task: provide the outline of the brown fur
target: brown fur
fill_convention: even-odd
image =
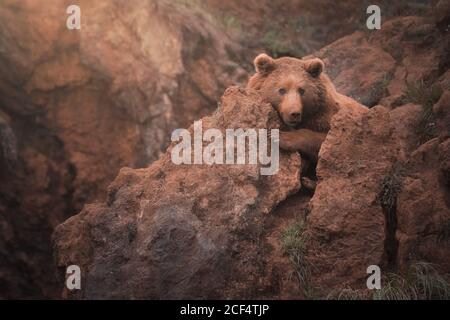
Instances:
[[[337,92],[332,82],[324,72],[324,63],[318,58],[306,60],[287,57],[274,59],[265,54],[260,54],[254,61],[256,72],[250,79],[247,87],[259,91],[265,101],[270,103],[279,113],[289,132],[280,132],[280,148],[297,151],[314,163],[317,162],[319,150],[330,128],[331,117],[342,108],[349,108],[361,110],[366,108],[351,98]]]
[[[306,129],[319,132],[328,132],[331,118],[339,109],[344,107],[351,108],[362,108],[364,107],[351,98],[338,93],[330,79],[323,71],[323,62],[319,59],[303,60],[287,57],[277,59],[273,59],[265,54],[261,54],[255,60],[255,67],[257,72],[250,78],[247,86],[260,92],[266,101],[270,103],[279,113],[286,125],[293,127],[299,126]],[[299,99],[297,102],[301,104],[302,112],[302,118],[300,122],[293,126],[289,124],[287,120],[283,115],[283,111],[289,112],[290,108],[295,108],[299,106],[284,106],[284,101],[287,95],[280,96],[277,90],[290,84],[292,90],[302,87],[305,91],[304,95],[297,94]],[[316,65],[321,65],[318,75],[310,73],[309,68],[312,63]]]

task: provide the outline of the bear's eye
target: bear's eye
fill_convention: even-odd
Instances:
[[[303,88],[299,88],[298,90],[300,94],[300,95],[304,95],[305,91]]]
[[[281,95],[285,95],[286,93],[286,89],[282,88],[281,87],[278,91],[279,94]]]

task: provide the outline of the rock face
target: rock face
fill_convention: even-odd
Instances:
[[[444,0],[434,0],[433,3],[433,11],[434,21],[438,28],[444,31],[448,31],[449,30],[450,20],[450,4],[448,1]]]
[[[412,16],[394,18],[383,23],[381,30],[369,32],[356,32],[326,46],[314,54],[325,60],[327,71],[339,91],[354,98],[363,104],[370,107],[380,104],[392,108],[404,104],[405,96],[409,89],[409,85],[413,85],[420,81],[424,81],[428,86],[433,83],[449,69],[448,53],[450,48],[450,38],[447,33],[442,33],[428,19],[423,17]]]
[[[0,298],[19,297],[25,298],[56,297],[55,280],[51,278],[51,252],[50,235],[55,226],[80,210],[83,204],[103,197],[109,184],[122,166],[141,167],[156,159],[167,146],[171,130],[185,126],[214,109],[217,99],[228,85],[244,81],[247,73],[238,65],[239,45],[230,42],[225,34],[208,20],[204,14],[197,14],[190,7],[172,4],[167,1],[80,1],[82,24],[82,30],[67,30],[66,25],[68,1],[56,0],[45,5],[32,1],[20,2],[7,0],[0,3],[0,18],[2,25],[0,32],[0,120],[2,130],[1,143],[5,160],[16,158],[17,164],[12,170],[10,166],[1,166],[0,204],[0,260],[6,262],[0,264]],[[16,156],[8,151],[11,141],[15,141]]]
[[[320,161],[317,168],[319,183],[316,191],[310,203],[311,211],[308,217],[308,227],[307,234],[310,242],[308,246],[309,254],[308,259],[314,270],[313,276],[316,287],[332,288],[338,285],[352,285],[359,282],[364,283],[361,279],[366,277],[366,269],[369,265],[380,264],[385,254],[385,217],[378,199],[384,178],[389,176],[394,164],[400,156],[400,148],[394,137],[394,127],[389,118],[389,111],[381,107],[377,107],[363,114],[353,114],[346,110],[338,113],[333,119],[331,129],[320,151]],[[343,278],[352,283],[343,283]]]
[[[448,138],[449,127],[440,126],[439,136],[417,147],[418,135],[416,130],[423,113],[416,105],[408,104],[390,111],[380,105],[362,114],[352,114],[344,110],[340,112],[333,118],[332,127],[321,149],[317,172],[319,179],[318,187],[310,203],[311,211],[307,218],[308,226],[305,236],[308,242],[308,253],[306,258],[311,268],[311,286],[328,290],[347,287],[365,288],[367,275],[366,270],[370,265],[378,265],[384,270],[405,271],[413,261],[426,261],[438,265],[444,273],[450,272],[450,243],[448,239],[448,226],[450,221],[448,160],[450,139]],[[447,120],[448,93],[444,93],[434,109],[441,122]]]
[[[383,271],[404,271],[414,261],[434,262],[445,274],[450,272],[450,248],[448,239],[450,216],[449,178],[448,169],[449,123],[448,119],[449,93],[448,52],[450,37],[427,19],[418,17],[403,17],[384,22],[381,30],[369,35],[357,32],[322,49],[316,54],[327,61],[328,72],[342,92],[349,94],[370,106],[379,104],[364,114],[355,115],[341,111],[333,120],[332,127],[321,149],[317,171],[319,183],[311,203],[306,236],[309,242],[307,259],[311,267],[311,285],[326,291],[337,288],[366,288],[367,267],[372,264],[380,266]]]
[[[447,57],[448,37],[422,17],[405,17],[386,22],[382,30],[371,35],[358,32],[340,40],[319,51],[317,55],[326,59],[328,71],[340,90],[374,107],[358,114],[344,109],[333,118],[330,131],[320,151],[317,173],[319,180],[316,192],[310,201],[305,232],[306,255],[302,257],[310,268],[309,284],[324,294],[343,287],[366,288],[367,266],[378,265],[383,271],[404,271],[412,261],[425,261],[437,264],[444,273],[450,272],[449,147],[449,77]],[[107,203],[89,205],[79,214],[58,227],[55,233],[55,249],[58,266],[62,271],[70,264],[81,265],[83,274],[83,289],[74,295],[65,291],[65,297],[84,298],[253,298],[267,297],[303,298],[298,286],[291,286],[296,271],[287,269],[287,258],[282,256],[280,241],[282,230],[294,222],[310,198],[297,194],[278,206],[274,206],[298,189],[298,157],[283,153],[281,171],[277,176],[261,177],[256,166],[229,167],[176,166],[170,162],[169,151],[146,170],[123,169],[109,189]],[[203,120],[204,127],[276,127],[276,116],[254,93],[232,88],[224,96],[218,113]]]
[[[58,296],[53,272],[49,272],[51,256],[50,235],[55,226],[80,210],[84,204],[104,198],[107,187],[122,166],[144,167],[158,158],[168,145],[168,138],[174,128],[186,126],[214,110],[217,100],[228,85],[245,82],[247,75],[245,69],[252,70],[251,58],[265,49],[280,54],[288,52],[297,53],[318,48],[330,39],[324,31],[320,43],[312,29],[296,28],[300,12],[307,20],[316,21],[314,28],[321,28],[317,18],[324,12],[314,7],[305,11],[302,1],[294,0],[279,5],[272,1],[204,1],[128,1],[118,0],[78,1],[81,11],[81,30],[67,30],[66,25],[68,1],[56,0],[44,2],[6,0],[0,2],[0,71],[0,144],[2,149],[0,175],[0,261],[0,298],[38,298]],[[341,16],[349,16],[345,5],[338,8]],[[352,31],[354,27],[350,21],[344,30]],[[340,35],[333,34],[331,41]]]
[[[265,218],[274,206],[299,189],[300,159],[297,154],[281,154],[279,174],[271,176],[260,176],[259,165],[176,165],[172,163],[170,154],[173,144],[164,155],[147,169],[122,169],[119,175],[109,188],[107,204],[87,205],[80,214],[71,218],[55,230],[55,245],[57,264],[63,270],[72,263],[81,266],[83,277],[81,297],[89,299],[118,298],[180,299],[185,298],[254,298],[263,293],[271,283],[265,261],[268,250],[263,236]],[[213,116],[202,119],[203,129],[216,128],[222,131],[235,128],[275,128],[279,126],[277,114],[270,105],[262,103],[257,93],[233,87],[226,91],[222,99],[220,108]]]
[[[68,31],[65,23],[66,1],[56,1],[50,8],[29,2],[16,8],[13,1],[7,1],[1,7],[0,16],[5,23],[0,34],[3,49],[0,58],[3,73],[1,81],[2,106],[11,115],[13,130],[27,122],[32,126],[20,141],[27,146],[34,144],[29,135],[41,129],[43,137],[60,144],[66,165],[74,167],[74,202],[78,205],[97,194],[102,193],[121,166],[142,166],[158,158],[158,153],[167,148],[167,138],[173,128],[185,126],[214,109],[215,102],[227,86],[245,78],[245,72],[229,58],[226,50],[232,50],[233,45],[201,16],[195,18],[184,8],[171,6],[165,2],[130,4],[118,1],[79,2],[83,12],[82,31]],[[48,149],[47,142],[41,147]],[[105,156],[109,161],[100,161]],[[154,34],[165,34],[155,38]],[[15,19],[7,19],[14,14]],[[20,43],[13,39],[22,39]]]
[[[3,0],[0,5],[0,141],[0,298],[40,298],[59,297],[60,284],[54,275],[51,259],[51,233],[55,227],[70,216],[79,212],[84,204],[103,200],[108,186],[122,167],[145,167],[165,152],[172,129],[186,126],[215,109],[217,100],[228,85],[245,82],[252,58],[263,50],[276,55],[292,54],[299,56],[316,49],[364,25],[364,2],[352,0],[331,4],[327,1],[306,2],[302,0],[283,1],[283,5],[273,1],[165,1],[81,0],[82,30],[66,30],[67,1],[54,0],[45,4],[29,1]],[[426,85],[438,84],[444,89],[450,90],[448,19],[447,1],[437,1],[433,19],[418,17],[397,18],[386,22],[380,31],[358,32],[329,45],[316,54],[327,60],[327,68],[339,90],[370,106],[381,104],[393,109],[389,116],[395,124],[398,143],[407,156],[413,157],[409,190],[444,190],[449,176],[448,143],[443,133],[448,126],[448,93],[435,108],[438,137],[412,154],[424,142],[411,127],[417,127],[415,119],[422,114],[422,101],[417,101],[409,85],[423,80]],[[443,218],[444,201],[448,205],[448,191],[441,196],[426,201],[432,207],[430,221],[422,221],[409,201],[417,201],[405,194],[398,196],[399,207],[404,208],[404,220],[415,219],[426,224],[425,229],[407,225],[397,229],[404,242],[399,240],[399,259],[405,261],[411,250],[429,254],[433,260],[445,262],[445,247],[439,252],[431,250],[434,234],[446,235],[445,228],[437,227],[434,222]],[[289,211],[303,210],[308,197],[290,198],[291,206],[281,205],[286,211],[275,209],[263,229],[273,254],[264,256],[268,280],[275,289],[280,278],[285,285],[290,280],[272,274],[289,274],[277,238],[296,215]],[[85,253],[64,251],[65,257],[82,255],[86,260],[93,255],[88,231],[95,224],[96,237],[101,237],[100,228],[111,228],[96,212],[97,222],[82,223],[84,218],[74,219],[81,229],[71,228],[73,239],[84,239]],[[383,17],[421,13],[399,8],[406,5],[402,2],[381,1]],[[241,198],[243,204],[258,199],[265,202],[259,209],[269,210],[282,197],[276,192],[256,196],[249,190],[249,200]],[[281,297],[297,296],[284,287],[267,291]],[[87,211],[110,210],[108,205],[89,205],[81,216],[90,216]],[[289,178],[272,186],[268,190],[289,188],[292,182]],[[424,168],[428,180],[422,181],[416,173]],[[102,296],[95,288],[90,288],[89,296]],[[421,90],[419,96],[427,96],[429,92]],[[205,232],[196,223],[193,229]],[[350,15],[347,7],[354,7],[355,11]],[[428,166],[421,157],[431,160]],[[177,289],[176,295],[181,296],[182,289]],[[120,189],[118,177],[115,188]],[[96,270],[95,277],[102,277]]]
[[[402,182],[402,188],[398,195],[397,204],[398,229],[396,234],[399,244],[397,261],[400,267],[404,268],[408,262],[418,260],[431,261],[442,267],[445,271],[450,272],[450,243],[449,239],[450,213],[450,172],[449,168],[450,146],[450,127],[448,122],[450,114],[450,91],[445,91],[433,109],[438,125],[438,136],[417,148],[407,160],[405,177]]]

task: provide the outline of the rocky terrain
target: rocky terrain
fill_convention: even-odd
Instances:
[[[0,5],[0,143],[0,298],[58,298],[111,298],[307,298],[306,285],[326,291],[343,287],[364,288],[367,266],[374,263],[397,273],[407,269],[414,260],[435,263],[443,274],[450,272],[449,227],[450,223],[449,102],[450,89],[448,12],[445,1],[436,1],[430,11],[425,1],[382,7],[388,19],[379,31],[364,30],[364,2],[312,6],[302,1],[288,1],[282,6],[270,1],[247,2],[211,0],[201,4],[195,1],[80,1],[84,18],[82,32],[65,29],[66,1],[55,0],[48,7],[29,1],[4,0]],[[282,154],[280,174],[273,177],[261,177],[256,167],[235,168],[176,166],[169,161],[171,130],[190,126],[194,120],[213,113],[227,86],[245,83],[255,54],[265,50],[273,55],[315,55],[326,61],[326,70],[340,91],[372,108],[364,115],[338,114],[322,148],[317,173],[320,182],[314,196],[299,190],[298,154]],[[205,126],[277,127],[276,116],[255,94],[234,87],[225,92],[218,111],[202,120]],[[83,267],[83,291],[72,293],[63,290],[64,269],[72,263]],[[294,230],[295,246],[285,247],[289,231],[306,217],[301,230]],[[82,210],[57,228],[54,237],[54,255],[59,272],[55,275],[52,254],[51,234],[56,226]],[[348,14],[349,5],[361,6],[363,14]]]
[[[222,298],[249,298],[266,291],[274,284],[271,277],[264,278],[269,260],[266,252],[271,250],[264,240],[265,215],[277,204],[299,190],[300,160],[298,153],[281,154],[279,172],[271,176],[261,176],[259,165],[174,165],[171,159],[171,145],[166,154],[148,168],[139,170],[123,169],[108,189],[108,200],[106,204],[89,205],[79,214],[58,227],[55,236],[56,249],[58,265],[64,274],[66,265],[78,264],[87,275],[81,296],[88,299],[119,298],[155,299]],[[202,118],[203,130],[214,128],[225,133],[225,129],[254,128],[279,128],[278,116],[271,106],[263,103],[257,93],[233,87],[227,90],[221,100],[221,107],[213,116]]]
[[[238,57],[230,58],[233,53],[239,55],[239,45],[228,40],[224,32],[211,23],[206,15],[181,5],[175,5],[170,2],[81,1],[83,23],[82,30],[68,31],[65,24],[67,1],[51,0],[46,6],[34,1],[20,2],[4,0],[0,6],[0,18],[2,25],[0,32],[0,96],[1,124],[9,129],[2,138],[2,144],[13,146],[15,157],[4,147],[5,161],[17,160],[14,167],[1,165],[0,206],[0,297],[57,297],[56,279],[52,279],[51,246],[50,236],[54,227],[81,209],[83,204],[104,197],[108,185],[123,166],[142,167],[155,160],[166,147],[173,129],[186,126],[195,119],[215,109],[217,99],[230,84],[242,82],[247,77]]]

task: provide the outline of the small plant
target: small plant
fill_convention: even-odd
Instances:
[[[370,107],[371,107],[375,105],[379,102],[381,98],[385,97],[387,92],[387,88],[393,76],[392,73],[386,73],[383,77],[383,79],[375,84],[372,88],[371,90],[369,100],[364,103]]]
[[[282,243],[285,253],[290,253],[291,251],[295,251],[299,249],[302,250],[304,249],[304,243],[301,236],[305,229],[305,223],[303,219],[300,219],[292,225],[286,228],[283,233],[282,238]]]
[[[400,42],[393,42],[389,44],[388,50],[392,57],[398,62],[400,62],[402,58],[404,49],[403,48]]]
[[[419,298],[428,299],[433,299],[446,300],[450,299],[450,283],[446,281],[446,279],[439,274],[436,267],[433,264],[422,262],[412,265],[413,278],[416,287],[419,294]]]
[[[221,20],[222,24],[226,31],[233,31],[231,30],[241,31],[242,27],[242,26],[240,22],[235,16],[229,15],[224,15]]]
[[[353,289],[349,287],[346,288],[338,290],[335,290],[331,291],[326,297],[327,300],[366,300],[370,299],[370,294],[369,296],[368,290]]]
[[[273,27],[269,28],[260,41],[262,46],[274,57],[277,58],[286,54],[290,51],[290,47],[284,39],[283,41],[282,32],[278,28]]]
[[[404,174],[404,168],[398,163],[396,163],[389,174],[382,180],[381,185],[381,190],[378,196],[378,198],[383,209],[387,215],[388,222],[393,222],[392,219],[395,218],[391,215],[395,214],[395,208],[397,196],[401,189],[401,185],[402,177]]]
[[[306,243],[304,234],[305,228],[305,222],[303,219],[299,219],[294,224],[290,226],[285,229],[282,235],[282,247],[284,252],[289,258],[294,267],[297,277],[301,285],[307,290],[308,286],[309,271],[309,267],[307,261],[305,260],[306,250]]]
[[[357,289],[347,288],[331,291],[325,299],[346,300],[365,300],[369,299],[378,300],[426,300],[433,299],[446,300],[450,298],[450,285],[443,276],[439,274],[435,266],[429,263],[423,262],[416,262],[410,266],[405,275],[394,273],[390,273],[386,274],[382,282],[381,289],[377,290]]]
[[[447,282],[446,279],[439,274],[436,267],[432,264],[424,262],[417,262],[411,266],[405,276],[391,273],[387,275],[381,290],[375,290],[373,298],[377,300],[427,300],[432,299],[445,300],[450,299],[450,283]]]
[[[295,39],[289,32],[284,31],[280,27],[276,26],[267,26],[262,37],[259,41],[259,45],[263,47],[269,54],[275,58],[278,58],[284,56],[300,57],[304,56],[307,52],[305,45],[305,43],[299,42],[297,39],[302,36],[298,35]],[[294,34],[298,34],[294,28]],[[293,29],[289,29],[290,32]]]
[[[410,285],[408,281],[400,275],[394,273],[390,273],[386,275],[384,283],[382,285],[380,290],[374,290],[373,295],[373,300],[416,300],[418,296],[417,292],[415,287]]]
[[[0,113],[0,161],[3,159],[6,165],[9,169],[13,169],[16,165],[18,160],[17,139],[13,131],[10,126],[6,122],[6,121],[2,119]]]
[[[387,175],[383,180],[381,184],[381,191],[379,197],[382,207],[389,211],[393,210],[397,196],[398,192],[400,191],[401,185],[400,181],[396,175]]]
[[[385,254],[385,258],[389,267],[395,266],[395,262],[398,248],[398,241],[396,237],[396,233],[398,221],[397,216],[397,199],[398,195],[401,190],[403,177],[405,175],[404,168],[400,162],[396,162],[390,171],[381,182],[380,191],[378,195],[378,200],[382,208],[383,213],[385,217],[385,238],[384,242]]]
[[[446,241],[450,241],[450,220],[443,222],[438,233],[437,240],[438,243]]]
[[[437,85],[429,86],[422,80],[415,82],[406,82],[405,101],[407,103],[412,103],[419,104],[423,106],[432,107],[439,99],[442,94],[442,88]]]
[[[417,129],[420,139],[419,143],[422,144],[436,136],[435,119],[432,109],[433,105],[440,99],[443,91],[441,87],[437,85],[430,86],[425,83],[426,82],[422,80],[417,82],[407,82],[406,86],[407,86],[405,93],[404,103],[413,103],[422,105],[422,114]]]

